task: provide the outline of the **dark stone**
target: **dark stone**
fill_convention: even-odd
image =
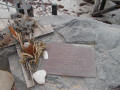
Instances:
[[[31,8],[27,10],[28,16],[33,17],[34,17],[33,11],[33,7],[31,5]]]
[[[16,52],[16,50],[13,46],[12,48],[8,48],[0,49],[0,70],[1,70],[9,71],[10,73],[10,68],[9,64],[8,57]]]
[[[8,58],[2,55],[0,55],[0,70],[3,70],[11,72],[10,71],[10,67],[9,69],[10,66],[9,65]]]
[[[89,4],[94,4],[94,0],[83,0],[86,2],[91,3]]]
[[[20,3],[17,3],[17,7],[20,8],[21,8]]]
[[[58,5],[54,4],[52,6],[52,15],[57,15],[57,6]]]
[[[13,3],[13,0],[7,0],[8,2]],[[2,0],[5,2],[6,2],[6,0]]]
[[[118,87],[113,87],[109,90],[120,90],[120,86],[116,86]]]
[[[82,2],[84,3],[80,3],[79,6],[83,6],[87,4],[88,3]]]
[[[19,9],[19,13],[24,14],[24,12],[25,14],[24,9]]]
[[[62,5],[58,5],[58,8],[64,8],[64,6]]]

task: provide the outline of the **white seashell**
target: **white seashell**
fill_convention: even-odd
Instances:
[[[45,50],[43,53],[43,57],[45,60],[48,59],[48,52]]]
[[[37,72],[33,73],[33,79],[39,84],[45,84],[45,80],[46,74],[47,74],[45,70],[38,70],[40,71],[35,71]]]

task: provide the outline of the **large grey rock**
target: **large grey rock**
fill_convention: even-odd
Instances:
[[[10,73],[10,68],[9,64],[8,57],[16,52],[16,51],[15,47],[9,47],[9,49],[7,48],[0,48],[0,70],[1,70],[9,71]]]
[[[95,42],[96,46],[95,44],[96,54],[97,78],[92,80],[86,79],[84,80],[85,84],[88,89],[89,90],[93,90],[93,88],[96,90],[109,90],[107,89],[111,86],[115,86],[120,84],[120,80],[119,75],[120,73],[118,72],[120,67],[118,62],[120,58],[119,51],[119,50],[118,46],[120,45],[119,41],[120,39],[120,35],[119,26],[110,25],[96,21],[97,20],[86,18],[88,19],[79,18],[81,19],[73,20],[63,25],[63,28],[59,29],[58,32],[64,37],[66,42],[75,43],[82,43],[86,44],[90,43]],[[109,53],[107,52],[112,51]],[[92,84],[90,83],[91,81],[92,83]]]
[[[119,54],[120,48],[120,42],[119,44],[120,36],[120,32],[119,30],[120,26],[116,25],[109,25],[95,20],[91,18],[72,18],[68,20],[66,16],[65,18],[66,18],[65,22],[64,19],[59,20],[60,18],[58,17],[64,18],[64,16],[54,16],[49,23],[56,26],[55,29],[55,33],[42,39],[43,40],[47,42],[60,42],[77,43],[92,44],[94,43],[96,55],[96,60],[97,76],[96,78],[92,78],[72,77],[58,76],[52,75],[48,75],[46,81],[47,82],[44,86],[40,86],[38,85],[30,90],[61,90],[67,90],[108,90],[109,87],[114,86],[120,85],[120,76],[119,78],[120,72],[119,73],[120,67],[120,52]],[[12,72],[14,73],[14,75],[20,80],[21,80],[23,84],[25,83],[19,66],[18,63],[15,58],[16,58],[16,54],[13,58],[13,55],[10,61],[9,59],[10,65],[12,70],[16,70]],[[46,18],[46,21],[50,20],[48,19],[50,18]],[[57,21],[57,23],[56,25],[54,21]],[[18,84],[18,86],[21,86],[22,84]],[[54,18],[58,18],[56,19],[54,20]]]
[[[120,72],[118,72],[120,67],[119,65],[120,64],[116,62],[110,55],[108,51],[100,53],[101,52],[96,51],[96,59],[97,73],[98,77],[97,75],[96,86],[96,90],[109,90],[107,89],[111,86],[115,86],[120,84],[120,77],[119,76]]]
[[[114,61],[118,63],[119,65],[120,63],[120,46],[117,47],[113,49],[114,50],[109,51],[110,56],[114,59]]]
[[[101,29],[95,33],[97,34],[96,41],[96,49],[103,50],[110,50],[118,46],[120,43],[119,44],[120,38],[120,32],[118,28],[116,28],[109,26],[104,25],[102,29],[101,27],[103,26],[99,27]]]
[[[65,15],[61,16],[41,16],[40,18],[36,18],[36,19],[39,23],[44,25],[49,24],[54,25],[58,25],[68,22],[74,18],[74,17],[68,15]]]
[[[58,29],[58,31],[64,38],[67,43],[77,43],[92,44],[96,43],[96,49],[103,49],[107,50],[115,48],[119,43],[120,33],[119,29],[112,26],[113,25],[107,25],[109,24],[102,23],[93,19],[87,18],[78,18],[80,19],[76,19],[72,20],[69,22],[63,25],[63,27]]]
[[[90,24],[92,23],[89,21],[88,22],[84,20],[79,20],[75,19],[71,21],[63,25],[65,26],[58,31],[61,35],[65,36],[64,37],[66,42],[73,43],[94,43],[95,41],[96,35],[94,31],[94,28],[97,28],[93,26],[95,25],[92,25],[95,23]],[[92,28],[93,28],[93,29],[89,29]]]

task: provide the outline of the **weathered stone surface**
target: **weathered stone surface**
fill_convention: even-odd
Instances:
[[[73,43],[94,43],[95,42],[96,34],[94,31],[95,28],[97,28],[97,26],[94,26],[95,22],[91,23],[88,19],[87,21],[85,20],[79,20],[75,19],[71,21],[63,25],[65,26],[58,31],[61,35],[65,36],[64,37],[66,42]]]
[[[60,18],[58,19],[55,20],[56,21],[63,17],[61,16],[58,17],[56,16],[52,19],[53,21],[49,23],[53,24],[52,25],[56,25],[56,29],[55,27],[56,32],[53,34],[41,39],[47,42],[53,42],[51,41],[58,42],[62,42],[79,43],[90,44],[94,42],[95,42],[95,46],[96,58],[97,76],[96,78],[91,78],[73,77],[66,77],[62,76],[48,75],[47,78],[46,82],[47,82],[44,86],[40,86],[38,85],[35,87],[30,90],[63,90],[61,89],[66,90],[109,90],[108,88],[120,85],[120,51],[120,42],[119,44],[120,36],[120,32],[119,30],[120,26],[116,25],[110,25],[103,23],[100,22],[93,19],[87,18],[79,18],[69,19],[68,21],[61,19],[59,24],[59,22],[60,21],[57,22],[58,24],[55,24],[54,18]],[[16,70],[20,72],[16,74],[17,73],[13,74],[18,78],[24,82],[23,79],[20,78],[24,76],[22,74],[18,75],[21,71],[19,71],[19,67],[17,67]],[[13,59],[11,61],[10,59],[11,65],[10,66],[15,68],[15,66],[12,66],[16,64],[17,63],[12,61],[16,61],[17,60]],[[49,20],[49,19],[50,18],[46,19]],[[42,22],[43,18],[41,21]]]
[[[96,49],[102,49],[107,50],[115,48],[119,43],[120,37],[120,32],[118,28],[112,27],[112,25],[107,25],[109,24],[102,23],[93,19],[87,18],[81,18],[83,19],[79,18],[81,19],[75,19],[69,22],[64,24],[63,26],[64,27],[58,30],[58,31],[64,38],[66,42],[71,43],[77,43],[92,44],[96,44]]]
[[[19,59],[20,59],[17,54],[15,54],[9,57],[9,64],[13,66],[10,66],[11,71],[15,77],[19,79],[20,80],[25,82],[24,78],[22,73],[21,66],[19,63]],[[21,76],[22,76],[22,77],[21,78]]]
[[[15,47],[10,47],[9,49],[7,48],[2,49],[1,47],[0,52],[0,70],[2,70],[9,71],[10,73],[10,68],[9,64],[8,57],[9,56],[15,53],[16,52]]]
[[[104,28],[100,28],[100,30],[95,33],[97,34],[96,41],[96,49],[103,50],[110,50],[118,46],[119,45],[120,37],[120,33],[119,29],[112,27],[108,26],[104,26]]]
[[[74,18],[74,17],[68,15],[65,15],[61,16],[41,16],[40,18],[36,18],[39,22],[40,24],[47,25],[51,24],[52,25],[58,25],[68,22]]]
[[[120,63],[120,46],[119,46],[115,48],[109,52],[110,56],[118,63]]]
[[[118,70],[119,66],[119,64],[118,64],[114,61],[115,60],[111,58],[108,52],[101,52],[103,53],[96,52],[97,57],[96,55],[97,72],[99,73],[97,73],[98,77],[96,81],[96,90],[108,90],[108,87],[114,85],[119,85],[120,84],[119,80],[120,82],[119,75],[120,73],[115,71]]]
[[[16,77],[14,74],[15,81],[15,85],[17,88],[17,90],[31,90],[27,88],[26,83],[22,80],[19,79],[19,77]]]
[[[105,24],[92,19],[75,19],[71,21],[62,25],[64,26],[60,29],[59,27],[58,31],[64,38],[66,42],[75,43],[82,43],[86,44],[90,43],[95,42],[96,56],[97,76],[98,74],[97,78],[93,78],[93,79],[86,78],[83,80],[85,87],[89,90],[109,90],[107,89],[111,86],[116,86],[120,84],[120,80],[119,75],[120,73],[118,72],[120,67],[119,66],[119,50],[120,48],[118,46],[120,45],[119,41],[120,39],[120,35],[119,26]],[[85,88],[83,89],[85,90]]]

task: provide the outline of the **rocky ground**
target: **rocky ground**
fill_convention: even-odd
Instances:
[[[83,8],[83,11],[87,12],[87,14],[80,15],[80,17],[74,17],[78,15],[77,14],[78,10],[75,11],[76,14],[72,14],[75,12],[69,11],[70,10],[64,12],[63,13],[64,9],[68,9],[70,7],[66,7],[59,10],[59,14],[62,16],[48,16],[52,10],[48,9],[49,13],[47,16],[41,16],[41,13],[36,15],[40,16],[35,18],[41,23],[39,24],[50,24],[55,28],[55,32],[54,33],[41,38],[39,39],[48,42],[60,42],[77,44],[84,45],[89,45],[93,46],[96,53],[96,66],[97,74],[96,78],[91,78],[71,77],[48,75],[47,78],[46,83],[43,87],[38,85],[30,90],[111,90],[111,88],[116,87],[118,86],[118,90],[120,90],[119,88],[120,82],[120,70],[119,72],[120,66],[120,39],[120,29],[119,31],[120,25],[119,27],[120,21],[120,16],[119,14],[120,10],[115,11],[104,15],[105,16],[101,18],[92,18],[89,13],[90,13],[91,9],[93,5],[88,3],[85,6],[79,7],[79,9]],[[16,85],[18,88],[18,90],[29,90],[31,89],[27,89],[23,77],[19,63],[15,60],[16,58],[16,54],[14,55],[9,57],[9,61],[11,69],[12,72],[15,77],[16,81]],[[107,24],[102,22],[100,22],[104,20],[109,22],[112,24]],[[114,5],[112,2],[108,2],[108,6],[106,7]],[[62,4],[59,3],[60,6],[66,4],[61,1],[58,1],[62,3]],[[39,8],[38,11],[36,9],[35,13],[40,12]],[[66,12],[71,14],[64,15]],[[6,54],[3,54],[3,57],[5,57]],[[87,9],[86,9],[82,7],[87,7]],[[100,21],[95,20],[100,19]],[[36,5],[34,5],[35,9]],[[37,0],[33,0],[36,1],[37,3]],[[2,58],[5,59],[6,61],[6,58]],[[48,4],[47,5],[50,7]],[[9,49],[4,49],[7,50]]]
[[[41,0],[28,0],[28,1],[33,7],[35,11],[34,12],[34,13],[36,17],[45,16],[51,15],[52,9],[52,4],[57,4],[58,8],[58,15],[64,15],[62,14],[66,15],[79,16],[83,14],[88,14],[92,9],[93,4],[85,2],[86,1],[80,0],[71,0],[73,1],[69,0],[43,0],[43,4],[44,3],[43,5]]]
[[[32,90],[78,90],[112,90],[109,88],[115,87],[120,85],[120,73],[119,71],[120,67],[119,63],[120,53],[119,51],[120,47],[120,32],[119,30],[120,26],[116,25],[111,25],[103,23],[92,18],[82,18],[67,16],[44,16],[40,18],[39,19],[39,23],[42,24],[50,24],[55,27],[55,31],[54,33],[40,39],[46,42],[60,42],[78,44],[83,45],[89,45],[93,46],[96,53],[96,66],[97,74],[96,78],[90,78],[72,77],[58,76],[52,75],[48,75],[46,80],[46,84],[42,86],[39,86],[39,85],[31,89]],[[17,61],[15,61],[16,57],[16,55],[14,55],[9,58],[11,69],[13,73],[16,78],[16,84],[20,89],[17,90],[21,90],[21,86],[22,84],[23,88],[22,90],[28,90],[26,89],[25,88],[25,84],[21,71],[20,67]]]

